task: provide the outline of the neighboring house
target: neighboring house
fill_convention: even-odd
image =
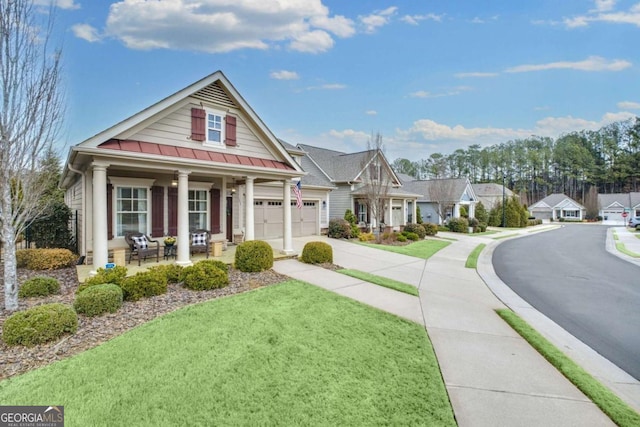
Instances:
[[[471,184],[471,185],[479,203],[480,201],[486,209],[488,211],[502,203],[503,198],[508,199],[514,195],[512,191],[500,184],[492,183],[483,183],[479,184]]]
[[[467,178],[453,179],[413,180],[404,183],[406,190],[423,195],[417,201],[423,221],[441,225],[446,222],[449,218],[456,218],[460,217],[460,207],[465,205],[469,218],[475,217],[475,206],[478,200],[470,182]]]
[[[307,145],[299,144],[298,148],[306,154],[302,159],[303,169],[309,174],[302,179],[303,189],[307,180],[312,179],[323,185],[330,183],[334,188],[329,194],[328,218],[343,218],[347,209],[351,209],[362,225],[378,227],[367,202],[373,189],[380,187],[384,206],[384,225],[393,229],[398,229],[415,217],[415,201],[420,195],[405,191],[402,187],[402,183],[393,171],[383,153],[379,150],[370,150],[349,154],[341,152]]]
[[[585,218],[586,208],[574,200],[563,194],[556,193],[550,195],[539,201],[533,204],[529,208],[530,214],[537,219],[556,221],[557,220],[582,220]]]
[[[632,192],[628,193],[598,194],[598,198],[599,216],[601,216],[605,225],[625,225],[630,216],[640,216],[640,192]],[[627,217],[623,217],[623,212],[627,212]]]
[[[78,213],[79,250],[96,269],[107,264],[110,249],[127,247],[124,238],[125,233],[132,231],[144,232],[154,238],[170,235],[177,236],[177,264],[190,265],[189,232],[195,229],[209,229],[213,240],[234,241],[240,235],[246,240],[271,237],[283,237],[283,252],[293,253],[291,236],[320,233],[322,205],[327,203],[328,186],[303,187],[304,208],[296,209],[291,187],[297,179],[304,178],[304,170],[219,70],[71,148],[61,179],[67,204]]]

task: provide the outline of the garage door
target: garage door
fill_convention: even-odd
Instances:
[[[283,229],[284,219],[282,201],[256,200],[254,203],[254,231],[256,239],[267,239],[283,237]],[[318,203],[313,201],[304,201],[302,209],[297,209],[294,202],[292,202],[292,236],[295,237],[317,234],[318,226]]]
[[[622,217],[623,209],[615,209],[611,210],[603,210],[603,225],[624,225],[626,220]]]

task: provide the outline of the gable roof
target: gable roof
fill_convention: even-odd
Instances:
[[[239,108],[264,136],[270,148],[274,150],[283,161],[278,163],[285,165],[288,170],[302,172],[301,168],[293,159],[290,154],[221,71],[217,71],[194,83],[108,128],[70,148],[61,180],[63,183],[70,171],[69,166],[79,153],[97,154],[105,148],[113,148],[109,146],[105,147],[104,143],[113,140],[122,140],[127,141],[129,137],[151,120],[156,120],[191,102],[190,98],[204,99],[208,96],[231,108]]]
[[[472,200],[478,200],[468,179],[466,178],[451,178],[449,179],[417,180],[404,183],[404,188],[408,191],[418,194],[422,194],[423,198],[418,200],[418,202],[426,202],[439,201],[433,199],[440,197],[435,194],[444,190],[443,196],[445,200],[440,201],[455,202],[460,200],[468,189]]]
[[[501,184],[493,183],[478,183],[476,184],[471,184],[475,194],[480,198],[485,197],[489,197],[502,196],[503,192],[503,187]],[[506,197],[510,197],[515,194],[508,188],[504,187],[504,190]]]
[[[602,194],[598,194],[598,203],[600,209],[605,209],[615,207],[623,207],[634,208],[640,206],[640,192],[632,192],[628,193],[620,193]]]
[[[305,151],[310,159],[323,174],[330,180],[335,183],[356,182],[367,165],[375,158],[379,156],[383,160],[388,171],[391,175],[395,184],[402,184],[395,173],[391,168],[383,153],[378,150],[369,150],[350,154],[333,150],[302,144],[298,144],[298,147]]]
[[[571,205],[575,206],[581,209],[586,209],[582,205],[577,202],[564,194],[558,193],[554,193],[535,203],[530,206],[529,209],[530,210],[537,208],[551,208],[549,209],[567,207],[565,206]]]

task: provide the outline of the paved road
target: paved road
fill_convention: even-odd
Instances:
[[[496,248],[493,259],[494,268],[499,277],[526,301],[548,317],[635,378],[640,380],[640,267],[624,261],[605,251],[606,227],[598,225],[579,225],[571,224],[556,230],[504,242]]]

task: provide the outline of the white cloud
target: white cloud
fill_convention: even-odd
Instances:
[[[88,24],[76,24],[71,27],[72,31],[76,37],[83,39],[90,42],[96,42],[101,40],[101,37],[97,29]]]
[[[460,95],[463,92],[472,90],[472,88],[467,86],[459,86],[451,89],[445,92],[438,93],[434,93],[422,90],[417,91],[409,94],[409,97],[416,98],[435,98]]]
[[[458,73],[454,74],[454,77],[459,78],[480,78],[495,77],[499,75],[499,73],[491,72],[469,72],[465,73]]]
[[[590,12],[604,12],[612,10],[615,6],[616,0],[596,0],[594,1],[595,5],[595,9],[590,10]]]
[[[400,18],[400,20],[406,23],[413,25],[418,25],[420,21],[430,20],[436,22],[441,22],[443,17],[445,16],[444,14],[440,15],[429,13],[430,14],[418,15],[406,15]]]
[[[588,26],[591,22],[603,22],[615,24],[631,24],[640,27],[640,3],[637,3],[629,8],[627,11],[615,11],[616,0],[595,0],[594,4],[595,8],[589,10],[587,14],[564,19],[565,26],[569,29]]]
[[[67,9],[71,10],[80,8],[80,5],[75,3],[74,0],[56,0],[53,2],[56,7],[63,9]],[[35,0],[33,3],[37,5],[48,6],[51,4],[51,0]]]
[[[624,101],[617,103],[617,107],[621,109],[640,109],[640,102]]]
[[[120,40],[129,48],[142,50],[159,49],[187,50],[211,53],[220,53],[243,49],[265,49],[284,47],[300,52],[317,53],[327,51],[334,46],[334,37],[349,37],[355,34],[355,25],[353,21],[340,15],[331,15],[329,9],[319,0],[234,0],[157,0],[153,1],[133,0],[122,0],[111,4],[103,33],[107,36]]]
[[[280,80],[296,80],[300,78],[300,77],[297,72],[293,71],[283,70],[279,70],[281,71],[275,71],[270,73],[270,77],[273,79]]]
[[[374,116],[378,114],[377,111],[373,110],[368,110],[364,113],[367,115]]]
[[[620,71],[629,67],[633,64],[624,60],[607,60],[604,58],[597,56],[591,56],[584,60],[576,62],[564,61],[542,64],[529,64],[512,67],[505,70],[505,72],[512,73],[539,71],[554,69],[571,69],[583,71]]]
[[[360,23],[364,26],[364,31],[367,33],[373,33],[379,28],[386,25],[390,22],[390,18],[396,13],[397,7],[393,6],[386,9],[380,11],[376,11],[369,15],[363,16],[359,16]]]
[[[344,84],[334,83],[326,83],[328,84],[324,84],[316,86],[310,86],[305,89],[307,90],[340,90],[345,89],[348,87]]]

